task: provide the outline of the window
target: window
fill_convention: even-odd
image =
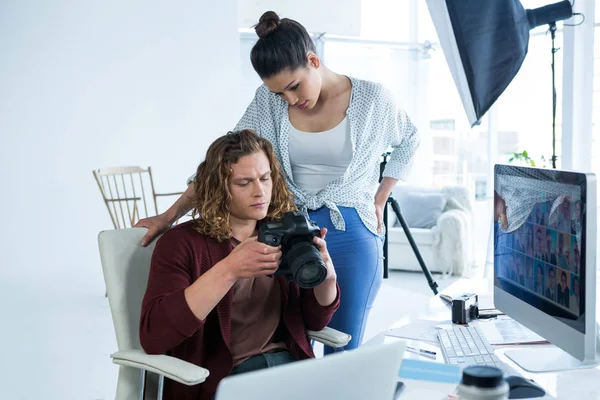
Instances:
[[[552,104],[551,37],[543,32],[532,34],[529,42],[528,53],[519,72],[497,102],[498,111],[498,130],[504,132],[512,132],[517,134],[510,139],[516,142],[516,152],[526,151],[538,166],[542,156],[547,160],[551,160],[552,150]],[[562,41],[562,33],[556,32],[555,47],[560,49],[555,54],[555,78],[557,94],[556,125],[556,143],[557,165],[560,169],[562,104]],[[499,152],[499,156],[506,157],[510,154]]]
[[[340,41],[324,37],[324,63],[333,71],[358,78],[381,83],[393,92],[397,101],[411,116],[415,116],[414,99],[417,88],[411,74],[415,71],[418,63],[413,54],[414,50],[393,47],[389,45],[374,44],[370,42],[357,39],[350,41]]]

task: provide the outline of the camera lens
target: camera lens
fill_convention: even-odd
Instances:
[[[292,246],[289,251],[286,258],[292,274],[297,284],[302,288],[312,288],[320,284],[325,278],[327,274],[327,270],[318,250],[312,243],[302,242]]]
[[[308,262],[302,266],[298,274],[300,279],[305,282],[317,281],[322,273],[321,264],[317,262]]]

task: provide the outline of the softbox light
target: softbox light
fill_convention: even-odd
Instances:
[[[532,10],[525,10],[519,0],[426,0],[443,51],[471,126],[479,125],[481,119],[508,86],[519,70],[528,51],[529,31],[535,27],[569,18],[573,15],[571,3],[567,0]]]

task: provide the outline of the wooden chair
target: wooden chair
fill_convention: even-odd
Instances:
[[[115,229],[132,228],[139,219],[159,215],[157,198],[167,196],[179,196],[184,192],[168,193],[156,193],[153,181],[151,168],[144,169],[139,167],[116,167],[93,170],[94,175]]]

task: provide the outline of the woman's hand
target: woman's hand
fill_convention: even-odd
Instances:
[[[383,203],[375,201],[375,209],[377,220],[377,231],[378,233],[382,233],[383,229],[383,218],[385,206],[387,201],[384,201]]]
[[[170,227],[172,223],[167,216],[163,213],[156,216],[145,218],[138,221],[133,227],[144,227],[148,229],[147,233],[145,235],[142,239],[141,243],[144,247],[151,243],[158,235],[166,231]]]
[[[381,182],[379,186],[375,195],[374,201],[377,220],[377,232],[382,233],[384,224],[383,217],[385,208],[389,197],[393,189],[397,185],[398,180],[393,178],[388,177],[384,177]]]

